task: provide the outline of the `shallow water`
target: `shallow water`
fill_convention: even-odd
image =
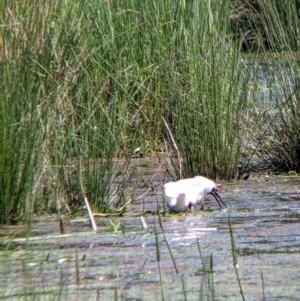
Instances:
[[[59,235],[59,224],[57,216],[45,216],[33,219],[29,239],[24,239],[26,228],[7,227],[0,229],[1,242],[0,283],[1,299],[24,300],[24,293],[28,294],[26,300],[157,300],[162,299],[159,277],[159,263],[161,268],[163,293],[165,300],[184,300],[184,292],[187,300],[242,300],[233,264],[232,242],[230,235],[228,219],[228,210],[220,210],[213,197],[206,198],[204,211],[197,210],[183,215],[167,215],[161,219],[166,241],[158,222],[158,218],[150,213],[144,214],[148,229],[143,229],[140,216],[133,213],[152,212],[156,211],[156,194],[162,202],[161,187],[163,181],[161,175],[157,174],[157,178],[144,177],[146,182],[151,180],[156,189],[143,188],[136,192],[136,196],[127,215],[120,217],[115,216],[97,217],[98,233],[91,232],[87,217],[70,219],[65,225],[65,235]],[[229,207],[238,264],[238,271],[245,300],[299,300],[300,292],[300,240],[299,236],[300,224],[300,178],[276,176],[270,178],[251,176],[247,181],[243,180],[223,183],[220,194]],[[121,223],[125,232],[109,232],[110,221]],[[212,255],[214,272],[204,276],[204,263],[208,268],[210,254]],[[207,277],[213,278],[213,292],[208,289]],[[178,270],[177,274],[168,249],[166,239]],[[197,238],[199,242],[202,258],[200,256],[197,245]],[[159,251],[156,244],[155,228],[157,235]],[[158,265],[157,251],[161,257]],[[12,232],[17,235],[12,239]]]

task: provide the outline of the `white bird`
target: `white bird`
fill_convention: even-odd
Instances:
[[[193,178],[183,179],[176,182],[170,182],[163,185],[163,191],[164,197],[169,208],[170,212],[182,212],[190,210],[193,205],[200,202],[203,197],[207,194],[212,194],[222,209],[222,206],[227,207],[226,205],[218,194],[216,184],[211,180],[205,177],[201,176],[197,176]]]

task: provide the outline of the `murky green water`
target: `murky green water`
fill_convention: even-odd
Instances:
[[[184,300],[183,289],[188,300],[207,300],[205,292],[212,297],[212,292],[205,288],[205,278],[203,274],[203,262],[200,257],[196,241],[198,239],[205,265],[209,263],[209,255],[213,255],[213,268],[214,296],[215,300],[242,300],[233,264],[232,248],[229,230],[227,210],[220,210],[218,205],[212,197],[207,198],[204,211],[197,210],[186,215],[169,215],[163,218],[163,228],[179,273],[177,274],[165,241],[156,218],[151,213],[144,216],[149,230],[144,230],[139,216],[131,217],[132,213],[156,210],[156,198],[155,191],[146,188],[137,192],[137,197],[133,203],[129,216],[117,217],[97,217],[98,233],[92,233],[87,218],[70,219],[65,225],[65,235],[59,235],[59,225],[57,216],[38,217],[33,221],[30,238],[26,240],[19,238],[12,238],[11,233],[16,233],[16,229],[1,229],[0,291],[2,299],[15,300],[162,300],[154,228],[157,228],[164,295],[165,300]],[[258,177],[252,176],[249,180],[224,183],[219,192],[230,209],[232,226],[234,232],[239,274],[244,295],[247,300],[300,300],[300,290],[300,177],[270,177],[267,182],[264,176]],[[125,234],[108,232],[110,220],[121,223],[125,230]],[[161,201],[161,175],[156,180],[152,178],[157,188]],[[25,229],[19,229],[19,236],[24,236]],[[76,249],[78,259],[76,265]]]

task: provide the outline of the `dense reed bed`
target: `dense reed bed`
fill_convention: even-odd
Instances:
[[[239,163],[241,147],[253,142],[250,136],[261,135],[266,124],[258,122],[262,115],[256,113],[256,100],[248,96],[259,92],[258,78],[253,69],[245,68],[240,53],[240,43],[232,32],[232,5],[230,1],[158,1],[83,1],[56,0],[44,2],[34,0],[20,1],[7,1],[1,1],[1,88],[1,123],[0,128],[3,141],[0,146],[0,223],[15,223],[29,220],[32,213],[71,211],[70,202],[81,200],[82,195],[87,195],[96,209],[105,213],[110,208],[113,180],[120,163],[114,159],[118,157],[126,160],[121,169],[127,171],[134,147],[141,147],[145,155],[153,155],[159,152],[168,152],[168,156],[173,156],[163,121],[168,125],[179,149],[173,155],[183,157],[183,166],[175,175],[186,176],[200,174],[213,178],[228,179],[234,174]],[[262,18],[259,22],[270,35],[270,44],[279,46],[287,52],[278,63],[291,71],[292,80],[298,76],[293,53],[298,40],[296,35],[293,43],[285,39],[294,29],[296,9],[292,3],[282,8],[286,13],[283,19],[275,4],[265,1],[261,7]],[[287,95],[276,115],[291,131],[299,131],[299,122],[295,121],[298,104],[295,109],[289,90],[285,89]],[[261,52],[264,59],[271,62],[267,52]],[[280,36],[275,35],[275,21],[278,25]],[[262,146],[270,155],[275,150]],[[288,114],[289,122],[284,121],[290,109],[294,114]],[[282,26],[287,19],[291,22],[286,27]],[[244,133],[250,126],[251,135]],[[269,12],[276,19],[267,18]],[[251,122],[260,126],[253,129]],[[271,48],[280,53],[275,46]]]

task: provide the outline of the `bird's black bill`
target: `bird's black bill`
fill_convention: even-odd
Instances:
[[[227,207],[226,205],[220,196],[219,195],[217,191],[215,190],[214,190],[209,194],[212,194],[218,203],[221,209],[222,208],[222,204],[226,209]]]

